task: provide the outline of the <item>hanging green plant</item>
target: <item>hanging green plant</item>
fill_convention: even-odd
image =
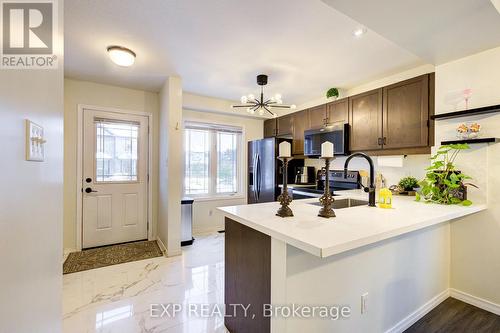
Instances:
[[[469,149],[468,144],[453,144],[440,147],[435,155],[431,157],[432,165],[427,169],[426,177],[418,184],[422,187],[420,191],[416,196],[416,201],[423,201],[431,203],[446,204],[460,204],[467,207],[473,203],[467,199],[466,185],[476,186],[469,183],[464,183],[464,181],[471,178],[456,169],[454,162],[460,151]]]
[[[330,88],[326,93],[326,97],[329,98],[338,98],[339,94],[339,92],[338,88]]]

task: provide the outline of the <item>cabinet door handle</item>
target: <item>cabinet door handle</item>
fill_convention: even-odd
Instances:
[[[383,137],[383,145],[386,145],[387,143],[387,138],[385,137]]]
[[[383,144],[383,140],[380,136],[380,138],[378,138],[378,145],[382,145]]]

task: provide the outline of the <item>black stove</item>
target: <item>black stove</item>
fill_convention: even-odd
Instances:
[[[330,190],[334,196],[339,191],[346,190],[359,189],[360,176],[358,171],[347,171],[347,178],[344,178],[344,170],[330,170],[329,173]],[[297,187],[292,190],[293,195],[293,199],[318,198],[322,196],[324,192],[325,180],[325,170],[321,170],[317,172],[317,182],[315,187],[308,188],[302,187]]]
[[[360,187],[360,176],[358,171],[347,171],[347,177],[344,176],[345,172],[342,170],[329,170],[329,177],[330,187],[333,191],[359,189]],[[317,190],[324,190],[325,184],[325,180],[326,176],[325,174],[325,170],[319,170],[317,173]]]

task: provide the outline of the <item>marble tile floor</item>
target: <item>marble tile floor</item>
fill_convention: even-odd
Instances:
[[[63,333],[185,333],[189,332],[204,333],[226,333],[223,323],[223,316],[207,316],[205,305],[211,311],[223,308],[224,298],[224,261],[223,257],[224,241],[224,234],[215,234],[197,238],[193,246],[183,248],[183,255],[170,258],[160,257],[64,275],[63,280]],[[167,315],[157,316],[164,311],[160,304],[168,308],[168,304],[178,304],[180,311],[174,315],[171,306]],[[153,306],[153,317],[151,313],[151,304],[159,304]]]

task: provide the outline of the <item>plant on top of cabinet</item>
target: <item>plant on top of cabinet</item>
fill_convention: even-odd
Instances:
[[[337,99],[339,96],[339,92],[338,88],[330,88],[326,93],[326,97],[329,99]]]
[[[469,149],[468,144],[452,144],[446,145],[440,147],[435,155],[431,157],[432,164],[427,170],[425,178],[420,182],[421,190],[416,196],[416,200],[441,204],[460,204],[467,207],[473,203],[467,199],[466,185],[477,186],[463,181],[472,178],[457,170],[454,164],[456,158],[460,151]]]

